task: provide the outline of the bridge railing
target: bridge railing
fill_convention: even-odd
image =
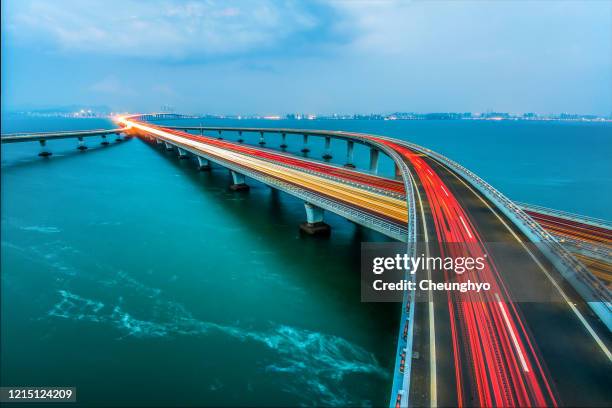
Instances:
[[[583,255],[598,259],[609,263],[612,251],[609,245],[598,243],[587,242],[567,236],[559,236],[558,240],[563,244],[565,248],[574,248],[569,251],[583,254]]]
[[[612,313],[612,298],[609,290],[600,280],[593,276],[583,264],[575,259],[569,252],[565,250],[557,240],[529,216],[516,204],[477,175],[463,166],[434,151],[409,142],[399,142],[439,161],[452,169],[468,181],[494,203],[534,242],[540,242],[546,245],[547,251],[543,251],[552,263],[557,267],[564,277],[570,281],[578,292],[586,299],[592,299],[594,293],[605,306],[608,315],[602,315],[600,309],[594,310],[610,329],[610,317]],[[593,309],[593,302],[589,302]]]
[[[518,202],[514,202],[525,210],[532,211],[574,221],[607,229],[612,231],[612,222],[603,219],[581,215],[564,211],[528,203]]]

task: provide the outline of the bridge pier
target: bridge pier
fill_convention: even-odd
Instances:
[[[121,133],[116,133],[117,137],[115,140],[117,142],[122,142],[123,140]]]
[[[223,140],[222,135],[221,137],[222,131],[220,130],[218,130],[218,135],[217,139],[219,140]]]
[[[197,156],[198,164],[198,169],[201,171],[207,171],[211,170],[211,168],[210,161],[207,159],[200,156]]]
[[[355,168],[355,165],[353,164],[354,158],[354,142],[350,140],[348,141],[347,142],[347,154],[346,163],[343,167],[351,168]]]
[[[265,146],[266,144],[264,134],[264,132],[260,132],[260,136],[259,145],[261,146]]]
[[[77,149],[83,151],[88,149],[88,148],[85,144],[83,137],[78,137],[78,144]]]
[[[325,136],[325,152],[322,157],[324,158],[322,159],[328,160],[332,159],[331,150],[331,137],[327,136]]]
[[[371,173],[376,174],[377,174],[378,170],[379,153],[379,149],[371,148],[370,151],[370,164],[369,169]]]
[[[167,151],[171,151],[173,148],[173,147],[170,143],[166,142],[163,143],[165,143],[165,147]]]
[[[281,135],[281,138],[282,142],[280,146],[281,149],[286,149],[288,146],[286,142],[286,133],[283,132]]]
[[[402,176],[403,177],[400,169],[398,165],[396,164],[394,164],[394,176],[396,180],[402,180]]]
[[[106,135],[102,135],[102,140],[101,145],[105,146],[109,145],[109,143],[107,139]]]
[[[157,145],[162,145],[163,143],[163,141],[161,139],[155,138],[155,141]]]
[[[307,219],[305,223],[300,224],[300,230],[305,233],[309,235],[318,236],[330,236],[331,229],[329,225],[323,222],[324,216],[324,210],[316,205],[306,202],[304,204],[306,212]]]
[[[308,136],[309,135],[305,134],[303,136],[303,147],[301,150],[302,153],[306,153],[310,152],[310,149],[308,147]]]
[[[244,139],[242,137],[242,131],[240,131],[238,132],[239,136],[239,139],[236,141],[239,143],[243,143],[244,141]]]
[[[230,185],[230,190],[235,191],[247,191],[251,188],[245,183],[245,178],[244,174],[239,173],[233,170],[231,170],[232,179],[234,183]]]
[[[43,157],[47,157],[52,155],[52,152],[48,149],[46,147],[46,140],[39,140],[40,146],[41,146],[41,150],[38,155],[38,156]]]
[[[188,152],[183,149],[179,147],[178,149],[177,147],[179,159],[187,159],[188,157]]]

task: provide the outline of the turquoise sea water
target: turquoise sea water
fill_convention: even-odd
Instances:
[[[175,153],[166,153],[136,139],[103,148],[92,138],[88,152],[76,152],[74,139],[49,143],[55,154],[49,159],[39,159],[37,144],[4,145],[2,151],[2,385],[54,385],[77,386],[79,402],[103,405],[163,405],[174,404],[247,405],[387,405],[397,332],[398,304],[361,304],[359,289],[359,242],[387,239],[332,215],[326,216],[334,231],[328,241],[299,236],[297,225],[305,218],[301,201],[252,181],[249,194],[230,193],[228,172],[216,166],[211,173],[198,173],[192,162],[176,160]],[[291,127],[353,130],[405,138],[439,151],[467,166],[512,198],[610,220],[612,124],[520,122],[230,121],[206,121],[206,125]],[[5,118],[1,132],[83,129],[114,126],[106,120]],[[333,144],[334,162],[343,162],[344,146]],[[322,141],[311,140],[312,157],[322,153]],[[288,138],[290,150],[300,151],[302,138]],[[366,151],[356,150],[357,164],[366,164]],[[381,172],[391,173],[391,163],[383,160]],[[272,136],[268,137],[269,148],[281,143]]]

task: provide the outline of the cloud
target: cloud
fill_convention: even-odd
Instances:
[[[97,2],[73,0],[54,1],[38,0],[27,0],[13,3],[4,10],[8,15],[5,20],[7,28],[16,40],[31,43],[38,43],[50,48],[72,53],[80,52],[132,57],[182,59],[197,57],[225,56],[276,49],[304,37],[315,38],[325,31],[326,21],[332,8],[316,2],[305,3],[279,2],[270,0],[238,1],[179,1],[151,0],[146,2],[130,0],[126,1],[112,0]]]

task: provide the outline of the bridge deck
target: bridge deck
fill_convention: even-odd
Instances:
[[[45,141],[57,139],[75,138],[79,138],[108,135],[113,134],[119,134],[125,131],[125,128],[117,128],[115,129],[101,129],[81,131],[44,132],[36,133],[23,133],[3,134],[0,138],[1,144],[10,143]]]

